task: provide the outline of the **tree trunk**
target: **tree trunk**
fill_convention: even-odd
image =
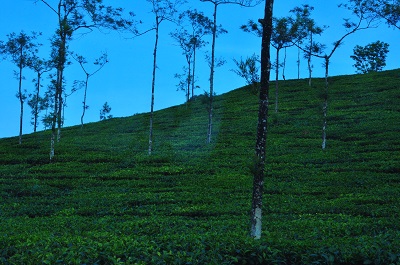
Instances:
[[[59,106],[58,104],[58,109],[57,116],[58,114],[57,121],[57,142],[60,142],[61,138],[61,130],[63,123],[63,118],[62,114],[63,106],[62,89],[62,82],[61,80],[61,85],[60,90],[58,94],[59,99],[58,100]]]
[[[264,19],[261,21],[263,25],[261,59],[261,72],[258,119],[257,134],[255,153],[256,159],[253,174],[253,190],[251,216],[251,226],[250,235],[255,239],[261,239],[262,223],[262,203],[265,169],[265,158],[266,152],[265,152],[267,136],[267,126],[269,98],[268,94],[269,92],[269,87],[270,69],[271,65],[270,60],[270,45],[272,29],[273,4],[273,0],[266,0],[265,7]]]
[[[276,51],[276,68],[275,89],[275,113],[279,112],[278,111],[278,99],[279,93],[278,88],[279,70],[279,54],[280,48],[277,48]]]
[[[191,85],[192,93],[192,97],[194,97],[195,80],[195,70],[196,54],[196,44],[194,44],[193,53],[193,60],[192,65],[193,63],[192,76]]]
[[[81,118],[81,128],[83,128],[84,121],[83,123],[83,121],[86,109],[86,103],[87,91],[88,85],[89,75],[87,72],[86,75],[85,88],[84,93],[83,106],[83,110]]]
[[[50,160],[52,160],[55,154],[55,141],[59,142],[61,138],[62,111],[63,101],[62,97],[63,85],[63,72],[65,64],[66,58],[66,41],[67,37],[65,32],[63,32],[63,28],[60,21],[60,45],[58,48],[57,76],[56,82],[55,93],[54,109],[52,127],[51,145],[50,152]],[[56,129],[56,123],[57,125],[57,132]]]
[[[286,64],[287,54],[287,47],[285,47],[284,50],[284,54],[283,69],[282,76],[284,81],[286,80],[285,73]]]
[[[19,71],[19,89],[18,96],[20,103],[20,114],[19,133],[19,144],[22,144],[23,123],[23,109],[24,101],[22,91],[22,63],[21,63]],[[22,48],[21,46],[21,62],[22,60]]]
[[[187,59],[188,64],[188,68],[187,85],[187,95],[186,102],[189,102],[190,98],[190,93],[191,77],[191,60],[189,56]]]
[[[300,49],[298,46],[298,55],[297,66],[298,70],[297,68],[298,72],[297,70],[298,74],[297,72],[298,78],[299,80],[300,78]]]
[[[38,72],[38,76],[36,92],[36,100],[34,110],[34,132],[36,132],[37,128],[37,122],[39,111],[39,103],[40,85],[41,74],[42,73]]]
[[[329,57],[325,57],[325,89],[324,94],[323,113],[323,119],[322,138],[322,150],[325,150],[326,146],[326,141],[327,143],[326,137],[327,121],[328,101],[328,90],[329,82],[328,84],[329,65]]]
[[[308,61],[309,77],[309,85],[311,88],[312,82],[312,68],[311,64],[312,48],[312,36],[313,36],[311,32],[310,39],[310,48],[308,56]]]
[[[61,70],[59,69],[58,68],[57,73],[56,88],[55,95],[54,100],[55,98],[54,105],[52,121],[52,125],[51,129],[52,133],[51,136],[50,155],[50,160],[51,162],[55,155],[55,149],[56,131],[56,127],[57,119],[58,115],[57,114],[59,101],[58,103],[59,96],[58,98],[58,83],[59,77],[57,76],[61,75]]]
[[[156,30],[155,42],[153,56],[153,73],[152,82],[151,103],[150,120],[149,139],[149,143],[148,154],[150,155],[152,154],[153,146],[152,147],[153,141],[153,123],[154,107],[155,87],[156,74],[157,62],[157,52],[159,33],[159,24],[158,17],[156,17],[156,27],[155,32]]]
[[[213,16],[214,18],[212,44],[210,74],[210,91],[209,98],[210,96],[209,105],[209,119],[208,126],[207,143],[211,143],[212,133],[212,128],[213,108],[213,98],[214,90],[213,92],[214,81],[214,77],[215,57],[215,44],[216,40],[217,24],[217,8],[218,4],[214,3],[214,12]]]

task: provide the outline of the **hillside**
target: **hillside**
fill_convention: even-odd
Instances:
[[[154,113],[154,155],[147,156],[149,115],[143,114],[92,123],[63,129],[61,142],[56,145],[55,161],[49,163],[50,132],[25,135],[21,146],[16,138],[0,139],[0,264],[400,264],[400,69],[378,73],[332,77],[330,81],[327,140],[327,150],[321,151],[322,103],[320,96],[325,81],[315,78],[310,89],[306,80],[280,81],[279,113],[273,113],[274,89],[270,91],[271,101],[267,150],[267,175],[265,183],[263,237],[259,242],[248,237],[252,184],[251,168],[254,150],[258,103],[257,96],[244,87],[216,97],[213,143],[206,145],[208,113],[201,96],[186,105],[173,107]]]

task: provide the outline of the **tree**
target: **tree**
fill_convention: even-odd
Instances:
[[[188,10],[182,13],[179,17],[178,23],[181,27],[170,34],[179,44],[185,56],[188,65],[184,69],[184,74],[176,74],[175,77],[180,79],[178,86],[179,89],[186,90],[187,102],[190,98],[190,88],[192,97],[194,96],[195,83],[196,55],[197,50],[204,46],[207,42],[203,40],[203,37],[212,33],[213,26],[212,21],[201,12],[194,10]],[[221,28],[216,31],[223,33],[225,31]]]
[[[103,105],[101,110],[100,111],[100,121],[101,121],[112,118],[114,116],[109,114],[111,112],[111,108],[106,101]]]
[[[40,111],[45,110],[45,98],[40,96],[40,90],[42,86],[41,81],[43,74],[52,70],[53,68],[51,61],[45,60],[47,59],[42,59],[35,55],[31,56],[31,62],[29,66],[37,75],[37,78],[32,80],[35,84],[35,93],[29,95],[29,99],[28,104],[32,110],[32,124],[34,128],[34,132],[36,132],[38,124],[38,118]]]
[[[314,10],[314,7],[308,5],[304,5],[301,7],[296,7],[289,12],[295,13],[296,19],[295,17],[295,22],[294,28],[297,30],[295,39],[298,45],[302,44],[304,39],[309,38],[309,42],[304,49],[304,57],[307,61],[309,74],[309,85],[311,88],[312,76],[312,69],[313,67],[311,63],[311,59],[313,54],[318,54],[323,47],[318,43],[313,40],[314,35],[321,35],[326,27],[327,26],[320,27],[316,25],[315,21],[311,17],[311,11]],[[300,64],[300,59],[298,59],[298,64]]]
[[[380,8],[375,9],[378,13],[379,16],[386,20],[387,24],[394,27],[398,29],[400,29],[400,2],[399,0],[395,0],[387,1],[382,0],[378,1],[378,7]],[[376,7],[376,5],[373,6]]]
[[[327,141],[326,138],[327,118],[328,102],[328,88],[329,66],[330,60],[334,53],[341,45],[346,37],[359,31],[367,29],[375,26],[374,23],[377,17],[375,16],[367,16],[368,10],[364,5],[359,6],[349,5],[339,5],[339,7],[342,6],[352,11],[357,18],[357,22],[353,22],[348,19],[344,19],[343,25],[346,30],[346,33],[333,43],[333,46],[330,52],[326,53],[323,53],[323,49],[325,48],[325,45],[319,44],[316,46],[320,48],[318,48],[316,53],[312,53],[311,56],[313,56],[324,59],[325,75],[325,86],[323,96],[323,115],[322,138],[322,149],[325,150]],[[300,47],[304,52],[308,52],[306,48]],[[301,27],[300,30],[301,33]]]
[[[23,123],[24,103],[27,97],[26,92],[22,88],[23,73],[23,69],[30,65],[31,57],[31,53],[37,53],[37,48],[39,44],[34,43],[38,35],[41,35],[41,33],[32,32],[32,34],[28,35],[22,31],[17,35],[16,33],[12,33],[7,35],[8,41],[0,46],[0,53],[5,54],[18,68],[18,72],[15,72],[15,75],[19,81],[18,92],[16,96],[19,100],[20,104],[20,112],[19,135],[19,144],[23,143],[22,142]]]
[[[256,239],[260,239],[262,230],[262,201],[264,184],[266,156],[267,124],[268,116],[269,94],[270,66],[270,46],[273,27],[272,26],[273,6],[274,0],[265,0],[265,7],[264,18],[260,20],[262,27],[262,37],[261,60],[261,76],[260,83],[259,104],[257,133],[257,137],[255,149],[255,163],[253,173],[253,189],[251,215],[251,223],[250,236]]]
[[[192,93],[192,98],[194,95],[194,91],[196,79],[195,71],[196,69],[196,58],[197,50],[205,46],[209,42],[203,41],[203,36],[212,34],[213,30],[213,23],[211,19],[206,16],[201,12],[199,12],[195,9],[194,11],[189,10],[183,13],[183,16],[186,16],[189,22],[191,29],[191,41],[193,48],[192,72],[192,81],[191,85]],[[217,35],[227,31],[221,27],[217,27]]]
[[[280,65],[279,58],[279,54],[281,49],[286,48],[293,46],[294,39],[296,38],[297,26],[291,18],[287,17],[281,18],[273,18],[273,29],[271,39],[271,44],[276,50],[275,75],[276,73],[275,88],[275,112],[278,112],[278,105],[279,89],[278,85],[279,77],[279,69]],[[262,29],[259,28],[257,23],[251,20],[249,20],[247,25],[242,25],[240,28],[246,32],[250,32],[254,34],[259,37],[263,36],[262,35]]]
[[[214,6],[213,19],[212,42],[211,52],[210,69],[210,89],[209,96],[210,94],[209,110],[208,108],[209,116],[208,126],[207,141],[209,143],[211,143],[212,129],[213,107],[214,83],[214,72],[216,64],[215,55],[215,46],[217,34],[218,33],[217,28],[217,9],[219,5],[228,4],[235,4],[239,5],[243,7],[249,7],[254,6],[259,4],[263,0],[199,0],[202,2],[211,2]]]
[[[376,41],[367,45],[363,47],[357,44],[353,50],[354,55],[350,56],[355,62],[353,66],[357,68],[358,73],[362,73],[375,72],[381,71],[386,64],[386,58],[388,51],[389,44],[380,41]]]
[[[293,22],[291,18],[282,17],[284,18],[273,18],[273,29],[271,39],[271,44],[276,50],[276,60],[275,67],[276,65],[275,71],[276,75],[275,84],[275,112],[278,113],[278,105],[279,89],[278,85],[279,77],[279,69],[280,65],[279,60],[279,53],[282,48],[287,48],[293,46],[294,34],[296,31],[295,26],[296,26]]]
[[[194,52],[192,42],[192,38],[186,29],[182,28],[170,34],[172,38],[176,40],[181,48],[182,52],[185,57],[187,66],[183,67],[184,73],[183,75],[176,74],[175,77],[180,79],[180,83],[178,85],[178,89],[186,91],[186,102],[188,102],[190,98],[190,88],[192,81],[191,67],[192,65],[192,57]]]
[[[87,64],[87,61],[83,56],[79,55],[75,55],[71,54],[71,55],[79,64],[84,72],[86,76],[86,78],[84,82],[84,90],[83,107],[83,111],[81,117],[81,127],[83,128],[84,121],[83,123],[83,121],[85,113],[89,106],[86,103],[87,96],[88,82],[90,77],[94,75],[102,69],[106,63],[108,63],[107,53],[103,53],[99,58],[94,61],[94,65],[96,65],[97,69],[90,73],[89,73],[85,67],[85,64]]]
[[[385,20],[386,24],[390,26],[395,28],[400,29],[400,0],[349,0],[352,6],[357,8],[361,8],[367,11],[365,14],[374,17],[378,17],[381,19]]]
[[[179,6],[186,2],[186,0],[145,0],[151,4],[151,12],[154,16],[154,22],[153,26],[149,29],[141,33],[137,30],[133,31],[135,36],[140,36],[149,32],[154,31],[155,33],[155,38],[153,54],[153,63],[152,76],[150,114],[149,139],[148,155],[151,155],[153,150],[153,127],[154,111],[155,89],[156,78],[157,60],[157,52],[158,46],[160,25],[165,21],[173,22],[176,20],[175,16],[178,10],[177,9]]]
[[[233,59],[234,62],[237,67],[237,69],[235,69],[231,70],[239,76],[245,79],[247,84],[251,86],[253,92],[258,93],[258,82],[260,81],[259,72],[259,68],[257,65],[260,60],[258,56],[254,54],[250,57],[247,57],[246,60],[240,59],[240,61]]]
[[[94,29],[107,28],[113,30],[127,29],[134,26],[133,21],[122,17],[123,9],[104,5],[102,0],[91,1],[87,0],[58,0],[57,4],[53,5],[47,0],[37,0],[34,2],[41,2],[47,6],[56,16],[58,21],[58,26],[55,37],[52,42],[53,50],[53,57],[57,72],[56,77],[54,99],[54,105],[51,142],[50,155],[50,161],[54,156],[54,150],[56,134],[56,123],[58,124],[57,139],[59,142],[61,135],[63,96],[63,88],[64,70],[67,60],[67,54],[68,42],[71,40],[74,33],[81,30],[89,33]]]

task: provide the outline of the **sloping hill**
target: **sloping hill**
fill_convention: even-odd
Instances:
[[[149,114],[140,114],[125,118],[120,118],[63,129],[61,142],[57,144],[55,161],[48,163],[50,133],[42,132],[23,136],[23,145],[18,145],[17,138],[0,139],[0,264],[285,264],[400,264],[400,69],[372,74],[334,77],[330,79],[330,97],[328,115],[327,150],[321,151],[322,103],[320,96],[324,80],[315,79],[310,89],[305,80],[280,81],[280,113],[270,112],[267,151],[268,174],[265,184],[263,238],[257,242],[248,237],[249,215],[252,185],[251,171],[255,141],[258,103],[257,97],[246,87],[216,97],[213,143],[206,145],[207,111],[201,96],[191,103],[156,112],[154,119],[154,153],[150,158],[147,154]],[[271,105],[275,101],[271,90]]]

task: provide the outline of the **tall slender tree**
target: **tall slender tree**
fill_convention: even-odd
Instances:
[[[212,41],[210,67],[210,89],[209,94],[210,96],[208,112],[209,112],[208,130],[207,135],[207,142],[211,144],[212,136],[212,130],[213,110],[213,106],[214,84],[214,72],[216,64],[215,53],[215,48],[217,33],[217,9],[219,5],[228,4],[234,4],[239,5],[243,7],[250,7],[255,6],[262,2],[262,0],[199,0],[202,2],[209,2],[214,5],[213,20]]]
[[[310,56],[318,57],[324,60],[323,64],[325,68],[325,84],[323,96],[323,105],[322,109],[323,115],[322,138],[322,149],[325,150],[327,142],[326,136],[327,122],[328,100],[328,89],[329,85],[328,81],[329,73],[329,68],[330,60],[335,52],[341,45],[346,37],[359,31],[367,29],[372,27],[376,27],[377,16],[372,16],[368,15],[368,8],[365,6],[358,3],[350,2],[355,4],[353,5],[339,5],[339,7],[342,6],[352,11],[356,18],[356,22],[350,21],[350,19],[344,19],[343,25],[347,32],[341,36],[338,40],[333,43],[332,48],[329,52],[322,52],[326,45],[319,44],[316,46],[322,47],[317,49],[317,52],[311,53]],[[304,52],[308,53],[308,48],[300,47]],[[302,31],[301,27],[299,30]]]
[[[256,239],[260,239],[262,231],[262,202],[264,185],[266,154],[267,126],[268,116],[269,96],[270,64],[271,66],[270,53],[271,36],[273,28],[272,24],[273,8],[274,0],[266,0],[265,5],[264,18],[260,20],[262,27],[262,37],[261,60],[261,70],[258,117],[257,133],[257,137],[255,149],[255,163],[253,173],[253,189],[251,215],[251,223],[250,236]]]
[[[153,53],[153,61],[152,78],[151,93],[150,116],[149,137],[148,154],[151,155],[153,150],[153,125],[154,113],[155,91],[156,78],[157,60],[157,53],[158,49],[159,35],[160,27],[162,23],[167,21],[172,22],[176,22],[176,14],[178,11],[178,7],[186,2],[186,0],[146,0],[151,6],[151,12],[154,16],[154,23],[152,27],[142,32],[136,30],[132,31],[135,36],[140,36],[153,31],[155,32],[155,39]]]
[[[176,40],[182,50],[182,53],[185,57],[187,66],[184,67],[184,74],[180,75],[176,74],[175,77],[181,79],[179,85],[178,83],[178,88],[185,91],[186,95],[186,102],[189,102],[190,96],[190,88],[192,81],[192,75],[191,70],[193,53],[194,53],[192,42],[193,41],[191,36],[185,28],[181,27],[180,29],[176,30],[170,34],[172,38]]]
[[[203,38],[207,35],[211,35],[213,31],[213,23],[211,19],[206,16],[202,12],[198,12],[196,9],[193,11],[189,10],[184,13],[188,18],[191,30],[190,29],[193,49],[192,72],[191,88],[192,90],[192,97],[194,96],[194,92],[196,79],[196,60],[197,50],[203,47],[208,43]],[[227,31],[221,27],[217,27],[217,35]]]
[[[275,67],[275,112],[278,112],[279,84],[278,86],[279,82],[280,54],[281,49],[285,49],[294,45],[293,43],[297,37],[296,33],[298,32],[297,28],[297,24],[289,17],[283,17],[281,18],[273,18],[273,29],[271,39],[271,44],[276,50],[276,61],[274,65]],[[241,29],[246,32],[250,32],[259,37],[262,37],[262,28],[259,27],[259,23],[254,22],[253,20],[249,20],[247,24],[241,26]]]
[[[43,74],[48,72],[54,69],[49,60],[39,58],[36,54],[32,55],[31,62],[29,66],[36,74],[38,76],[33,81],[35,84],[35,92],[29,96],[30,98],[28,104],[32,109],[32,124],[34,128],[34,132],[37,132],[38,120],[39,112],[44,109],[44,103],[45,99],[40,96],[40,90],[42,86],[41,82]]]
[[[190,94],[194,97],[194,93],[196,78],[195,72],[196,68],[196,58],[197,50],[201,48],[207,44],[203,37],[212,33],[213,25],[211,20],[201,12],[195,10],[188,10],[180,14],[178,24],[181,26],[170,35],[179,43],[188,64],[184,69],[184,74],[182,75],[177,74],[176,77],[181,79],[178,87],[186,89],[187,102],[190,98]],[[216,30],[221,33],[226,31],[224,29],[220,28]]]
[[[283,17],[281,18],[273,18],[273,27],[271,39],[271,44],[276,50],[275,74],[275,111],[277,114],[278,110],[279,86],[279,74],[280,62],[279,58],[281,49],[285,49],[294,45],[293,42],[295,38],[294,32],[296,32],[296,26],[293,22],[291,18],[287,17]]]
[[[37,0],[34,2],[42,2],[56,15],[58,24],[55,37],[53,40],[54,59],[57,72],[56,77],[54,99],[54,106],[51,141],[50,154],[50,161],[54,156],[54,151],[56,136],[56,122],[58,126],[57,135],[57,141],[59,141],[61,136],[63,97],[63,89],[64,71],[67,60],[67,49],[69,41],[71,41],[74,33],[78,31],[84,31],[89,32],[94,29],[107,28],[113,30],[120,30],[135,26],[132,20],[123,18],[123,9],[104,5],[102,0],[91,1],[89,0],[59,0],[54,4],[47,0]]]
[[[84,72],[86,77],[84,83],[84,90],[83,105],[83,109],[81,117],[81,128],[83,128],[84,120],[85,113],[89,106],[86,104],[87,100],[87,94],[89,78],[96,74],[97,73],[103,68],[106,63],[108,63],[107,53],[103,53],[100,57],[95,60],[94,63],[97,67],[93,72],[89,73],[85,66],[86,63],[87,65],[87,61],[82,55],[78,55],[72,54],[71,55],[79,64]]]
[[[19,99],[20,107],[19,132],[19,144],[23,143],[22,142],[23,125],[24,103],[27,97],[26,92],[22,88],[23,73],[23,69],[29,66],[31,61],[31,53],[37,53],[37,47],[40,45],[34,42],[37,38],[40,33],[32,32],[31,36],[22,31],[17,35],[16,33],[12,33],[7,35],[8,41],[0,46],[0,53],[5,54],[18,68],[18,72],[15,72],[15,75],[19,82],[18,89],[17,98]]]
[[[294,43],[300,44],[304,43],[304,40],[308,37],[309,41],[304,50],[304,57],[307,61],[309,76],[309,85],[311,88],[312,82],[312,70],[313,66],[311,62],[312,54],[319,53],[323,47],[314,41],[314,35],[321,35],[326,27],[326,26],[321,27],[316,25],[315,20],[311,18],[311,13],[315,8],[307,4],[300,7],[296,7],[289,11],[295,14],[295,26],[297,35],[296,35]]]

